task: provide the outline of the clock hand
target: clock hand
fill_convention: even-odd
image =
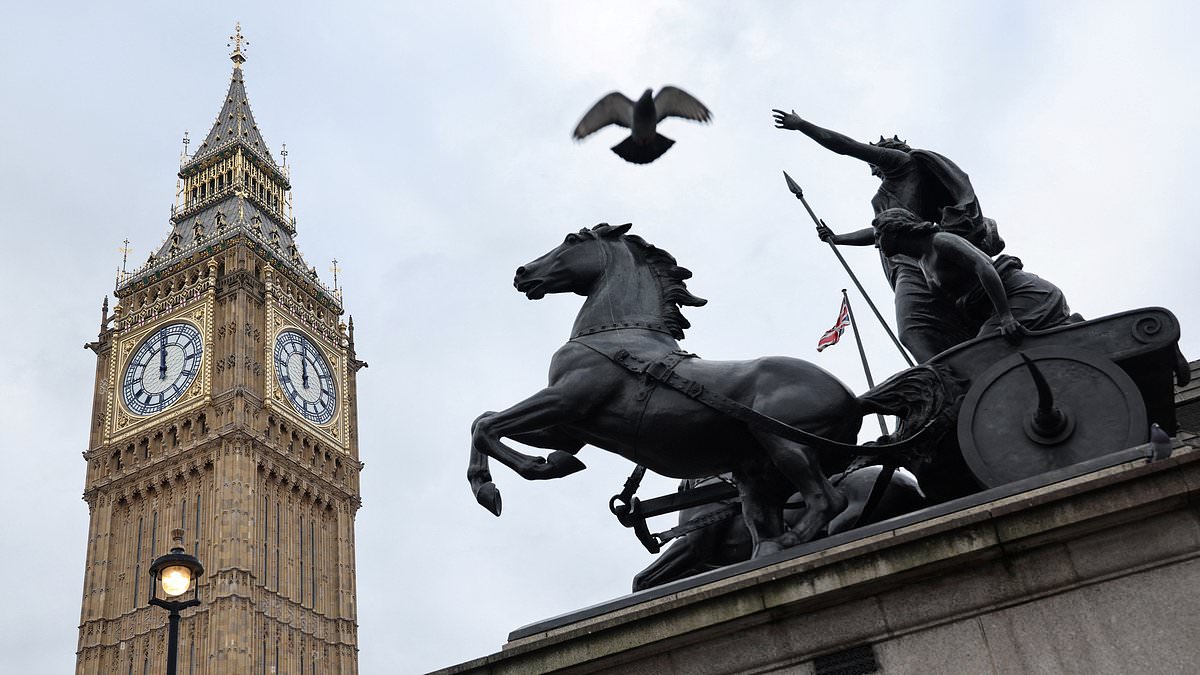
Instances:
[[[165,332],[160,328],[160,380],[165,379],[166,377],[166,356],[165,351],[166,347],[165,336]]]
[[[302,355],[302,384],[303,388],[307,389],[309,385],[308,384],[308,373],[307,364],[308,362],[306,357]]]

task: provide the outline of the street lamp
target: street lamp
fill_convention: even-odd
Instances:
[[[184,553],[183,544],[184,530],[175,528],[171,534],[174,545],[168,554],[163,555],[154,560],[148,570],[154,581],[151,588],[150,604],[167,609],[169,613],[167,664],[166,675],[176,675],[178,640],[178,630],[181,610],[200,605],[197,578],[203,574],[203,567],[195,556]],[[180,600],[189,590],[193,591],[191,599]],[[165,598],[158,597],[160,589]]]

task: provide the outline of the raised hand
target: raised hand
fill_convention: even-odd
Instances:
[[[818,237],[824,242],[837,244],[835,233],[822,221],[816,227]]]
[[[792,130],[799,130],[802,121],[802,118],[796,114],[793,109],[790,113],[777,109],[772,110],[776,124],[776,128]]]

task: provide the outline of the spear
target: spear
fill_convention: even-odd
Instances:
[[[865,290],[855,274],[851,269],[836,246],[832,241],[827,241],[831,249],[893,342],[910,368],[915,365],[882,315]],[[801,202],[812,219],[819,226],[825,226],[824,222],[819,219],[811,208],[804,196],[802,188],[784,171],[783,173],[789,189]]]

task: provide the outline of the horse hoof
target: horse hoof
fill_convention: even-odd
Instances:
[[[564,451],[556,450],[549,454],[547,458],[547,463],[553,468],[548,474],[553,478],[563,477],[577,472],[587,468],[583,462],[573,455]]]
[[[488,482],[481,486],[476,492],[476,498],[478,503],[498,517],[501,515],[502,503],[500,492],[493,482]]]

